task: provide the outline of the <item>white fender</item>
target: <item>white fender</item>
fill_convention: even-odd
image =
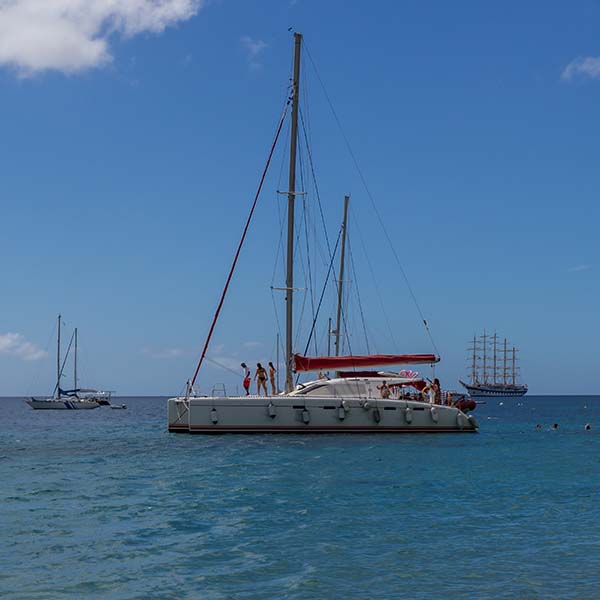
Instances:
[[[302,412],[302,419],[305,424],[308,424],[310,421],[310,412],[306,409],[305,408]]]
[[[404,416],[405,420],[408,424],[412,423],[413,417],[413,409],[409,407],[407,407],[404,412]]]
[[[350,409],[349,403],[345,400],[342,400],[341,405],[345,411],[349,411]]]
[[[381,413],[379,409],[379,408],[376,407],[373,411],[373,418],[376,423],[379,423],[381,420]]]
[[[369,402],[365,400],[362,404],[362,408],[365,410],[369,410],[370,408],[370,404]]]
[[[276,416],[276,410],[275,406],[271,401],[268,406],[268,416],[272,419],[274,419]]]
[[[433,406],[430,409],[430,413],[432,421],[436,423],[438,422],[439,416],[439,411],[437,407]]]
[[[343,406],[340,406],[338,409],[338,419],[341,421],[345,420],[346,412]]]
[[[479,425],[477,419],[472,415],[468,415],[467,418],[468,420],[474,428],[474,429],[478,429],[479,427]]]
[[[213,424],[216,424],[218,421],[218,414],[216,409],[214,408],[212,408],[210,412],[210,417]]]
[[[467,417],[464,413],[460,412],[458,412],[457,417],[457,423],[460,428],[464,428],[468,423],[469,421]]]

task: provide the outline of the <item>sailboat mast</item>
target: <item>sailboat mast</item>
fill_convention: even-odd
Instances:
[[[60,395],[60,386],[61,364],[60,356],[61,340],[61,316],[59,313],[58,318],[57,341],[57,381],[56,390],[59,397]]]
[[[512,349],[512,385],[514,386],[516,383],[516,349],[514,346]]]
[[[484,329],[484,333],[482,337],[483,349],[483,383],[486,384],[488,383],[487,360],[487,335]]]
[[[293,301],[294,233],[294,208],[296,189],[296,164],[298,129],[300,66],[302,35],[295,32],[294,37],[295,41],[293,74],[290,152],[288,193],[287,263],[286,284],[286,378],[285,391],[289,393],[293,390],[293,373],[292,369],[293,349]]]
[[[340,340],[342,333],[342,325],[341,321],[343,298],[343,286],[345,262],[345,252],[347,229],[347,222],[348,208],[350,197],[345,195],[344,200],[344,208],[342,228],[342,240],[341,247],[340,268],[338,286],[338,300],[336,326],[335,355],[339,357],[340,345]]]
[[[506,385],[507,383],[507,340],[508,339],[504,338],[503,359],[503,384]]]
[[[493,383],[496,384],[497,382],[497,335],[495,331],[493,338]]]
[[[478,382],[477,367],[477,338],[474,334],[473,341],[473,345],[472,368],[472,384],[476,384]]]
[[[77,328],[75,328],[74,335],[74,390],[78,389],[77,388],[77,360],[78,338],[78,332]]]

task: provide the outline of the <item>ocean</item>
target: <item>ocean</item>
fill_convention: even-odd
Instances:
[[[120,398],[129,408],[121,412],[104,407],[91,411],[33,411],[20,399],[0,399],[0,595],[3,600],[100,599],[104,600],[189,599],[213,600],[306,599],[600,599],[600,397],[527,397],[514,399],[489,399],[475,411],[481,427],[479,434],[194,436],[166,432],[166,398]]]

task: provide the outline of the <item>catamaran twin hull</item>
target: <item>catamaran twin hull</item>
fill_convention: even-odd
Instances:
[[[280,396],[207,397],[173,398],[168,400],[169,431],[174,432],[211,434],[232,433],[378,433],[441,432],[476,432],[478,428],[476,419],[454,407],[437,405],[425,402],[389,399],[339,399],[313,397],[307,398]]]

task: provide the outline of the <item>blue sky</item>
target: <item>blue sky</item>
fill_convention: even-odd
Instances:
[[[600,47],[600,2],[416,2],[221,1],[165,0],[161,3],[125,2],[117,15],[104,0],[70,0],[72,12],[38,14],[34,0],[16,0],[0,9],[0,105],[3,113],[0,158],[2,201],[0,351],[0,395],[19,395],[52,391],[55,357],[51,335],[57,313],[63,312],[67,330],[79,326],[82,382],[132,394],[176,394],[191,376],[262,169],[286,92],[292,49],[290,26],[302,33],[395,245],[443,359],[437,372],[449,388],[466,374],[466,342],[476,332],[497,330],[521,348],[523,377],[533,393],[600,393],[593,381],[596,360],[598,273]],[[379,352],[418,352],[432,349],[306,54],[306,111],[318,182],[330,236],[337,235],[344,193],[352,194],[350,232],[357,270],[348,310],[354,352],[366,351],[354,295],[359,287],[371,344]],[[280,145],[209,355],[221,364],[274,360],[277,325],[270,286],[284,284],[280,267],[275,268],[279,230],[278,189],[285,189],[285,144]],[[232,391],[239,382],[233,374],[209,363],[199,379],[202,391],[221,381]],[[306,200],[310,216],[317,213],[311,185]],[[322,316],[333,316],[333,296],[327,295]],[[314,256],[318,279],[326,266]],[[31,13],[40,17],[30,32]],[[307,332],[306,314],[299,332]]]

